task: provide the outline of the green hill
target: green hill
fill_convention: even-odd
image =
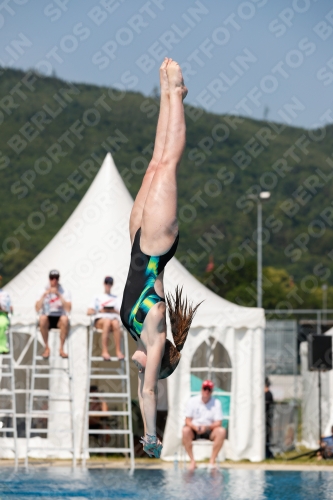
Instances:
[[[263,205],[264,242],[263,253],[265,266],[286,270],[283,280],[290,280],[287,273],[291,275],[302,293],[308,297],[310,288],[328,281],[333,268],[333,208],[331,204],[333,169],[333,125],[323,130],[311,131],[260,121],[217,115],[187,106],[187,145],[179,172],[179,215],[181,235],[177,256],[190,271],[202,280],[207,280],[218,293],[238,301],[232,290],[236,282],[246,276],[248,281],[255,279],[256,204],[244,196],[259,189],[271,191],[271,199]],[[1,220],[1,271],[5,283],[24,268],[58,231],[84,195],[107,151],[111,152],[130,192],[134,197],[140,185],[154,135],[158,110],[158,100],[130,91],[125,92],[90,85],[70,84],[55,78],[46,78],[36,74],[7,69],[1,75],[0,125],[1,129],[0,155],[2,215]],[[216,265],[212,273],[205,273],[206,264],[212,254]]]

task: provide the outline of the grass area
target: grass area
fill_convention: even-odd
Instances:
[[[277,456],[273,459],[268,459],[263,461],[263,463],[271,464],[275,463],[291,464],[324,465],[328,465],[333,466],[333,459],[327,460],[329,459],[323,460],[324,459],[318,460],[317,456],[310,458],[307,456],[302,457],[291,460],[293,458],[308,452],[313,451],[304,447],[300,447],[296,450],[290,451]]]

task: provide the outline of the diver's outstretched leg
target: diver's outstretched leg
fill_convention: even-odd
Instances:
[[[183,100],[187,93],[187,89],[184,84],[181,68],[176,62],[171,60],[168,64],[166,69],[169,83],[170,109],[164,148],[162,157],[155,170],[145,202],[142,218],[142,229],[140,245],[143,252],[149,255],[161,255],[167,252],[173,244],[178,231],[177,214],[177,188],[176,173],[185,145],[185,139],[186,127],[185,122]]]
[[[160,99],[160,108],[155,140],[153,155],[142,182],[141,187],[136,197],[132,210],[130,218],[130,237],[132,243],[137,230],[141,227],[143,210],[149,189],[158,164],[161,159],[163,154],[166,137],[169,114],[169,86],[167,72],[167,67],[169,62],[169,58],[165,58],[160,68],[160,88],[161,92]]]

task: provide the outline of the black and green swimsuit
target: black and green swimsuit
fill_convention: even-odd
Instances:
[[[131,253],[131,259],[129,271],[124,291],[120,314],[123,324],[136,341],[136,334],[139,338],[142,331],[144,321],[150,309],[157,303],[165,300],[156,293],[154,286],[157,278],[174,255],[178,246],[179,236],[178,234],[170,250],[166,254],[159,256],[150,256],[145,254],[141,251],[140,244],[141,228],[139,228],[135,236]]]

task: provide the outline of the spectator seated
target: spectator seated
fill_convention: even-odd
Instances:
[[[0,275],[0,354],[8,354],[9,352],[7,337],[6,333],[9,327],[9,316],[13,311],[9,294],[5,291],[1,289],[1,284],[2,278]]]
[[[49,284],[40,293],[35,305],[36,311],[40,314],[39,321],[40,330],[45,344],[45,348],[42,355],[44,359],[48,359],[50,355],[50,350],[48,342],[48,334],[50,329],[56,328],[60,328],[60,346],[59,353],[62,358],[67,358],[68,356],[64,350],[64,344],[69,332],[69,319],[68,315],[71,309],[71,296],[69,292],[65,290],[59,282],[60,275],[58,270],[52,270],[49,274]]]
[[[183,430],[183,444],[187,453],[190,458],[190,470],[196,469],[196,464],[193,452],[193,441],[200,440],[208,440],[212,442],[212,449],[210,461],[210,466],[215,468],[216,464],[215,460],[223,445],[226,435],[226,431],[221,425],[223,417],[221,405],[219,400],[211,396],[214,385],[212,381],[207,380],[202,383],[201,395],[192,397],[189,401],[186,410],[186,421]]]
[[[101,355],[105,361],[109,361],[111,359],[108,348],[108,338],[111,331],[113,332],[115,344],[116,355],[119,360],[124,359],[124,356],[121,350],[121,340],[120,303],[118,297],[110,292],[113,285],[113,277],[107,276],[104,280],[104,292],[94,298],[88,308],[87,314],[93,317],[92,322],[94,327],[102,332],[102,350]]]
[[[333,425],[331,428],[331,435],[327,437],[322,437],[320,445],[320,449],[318,453],[318,458],[321,459],[333,459]]]

